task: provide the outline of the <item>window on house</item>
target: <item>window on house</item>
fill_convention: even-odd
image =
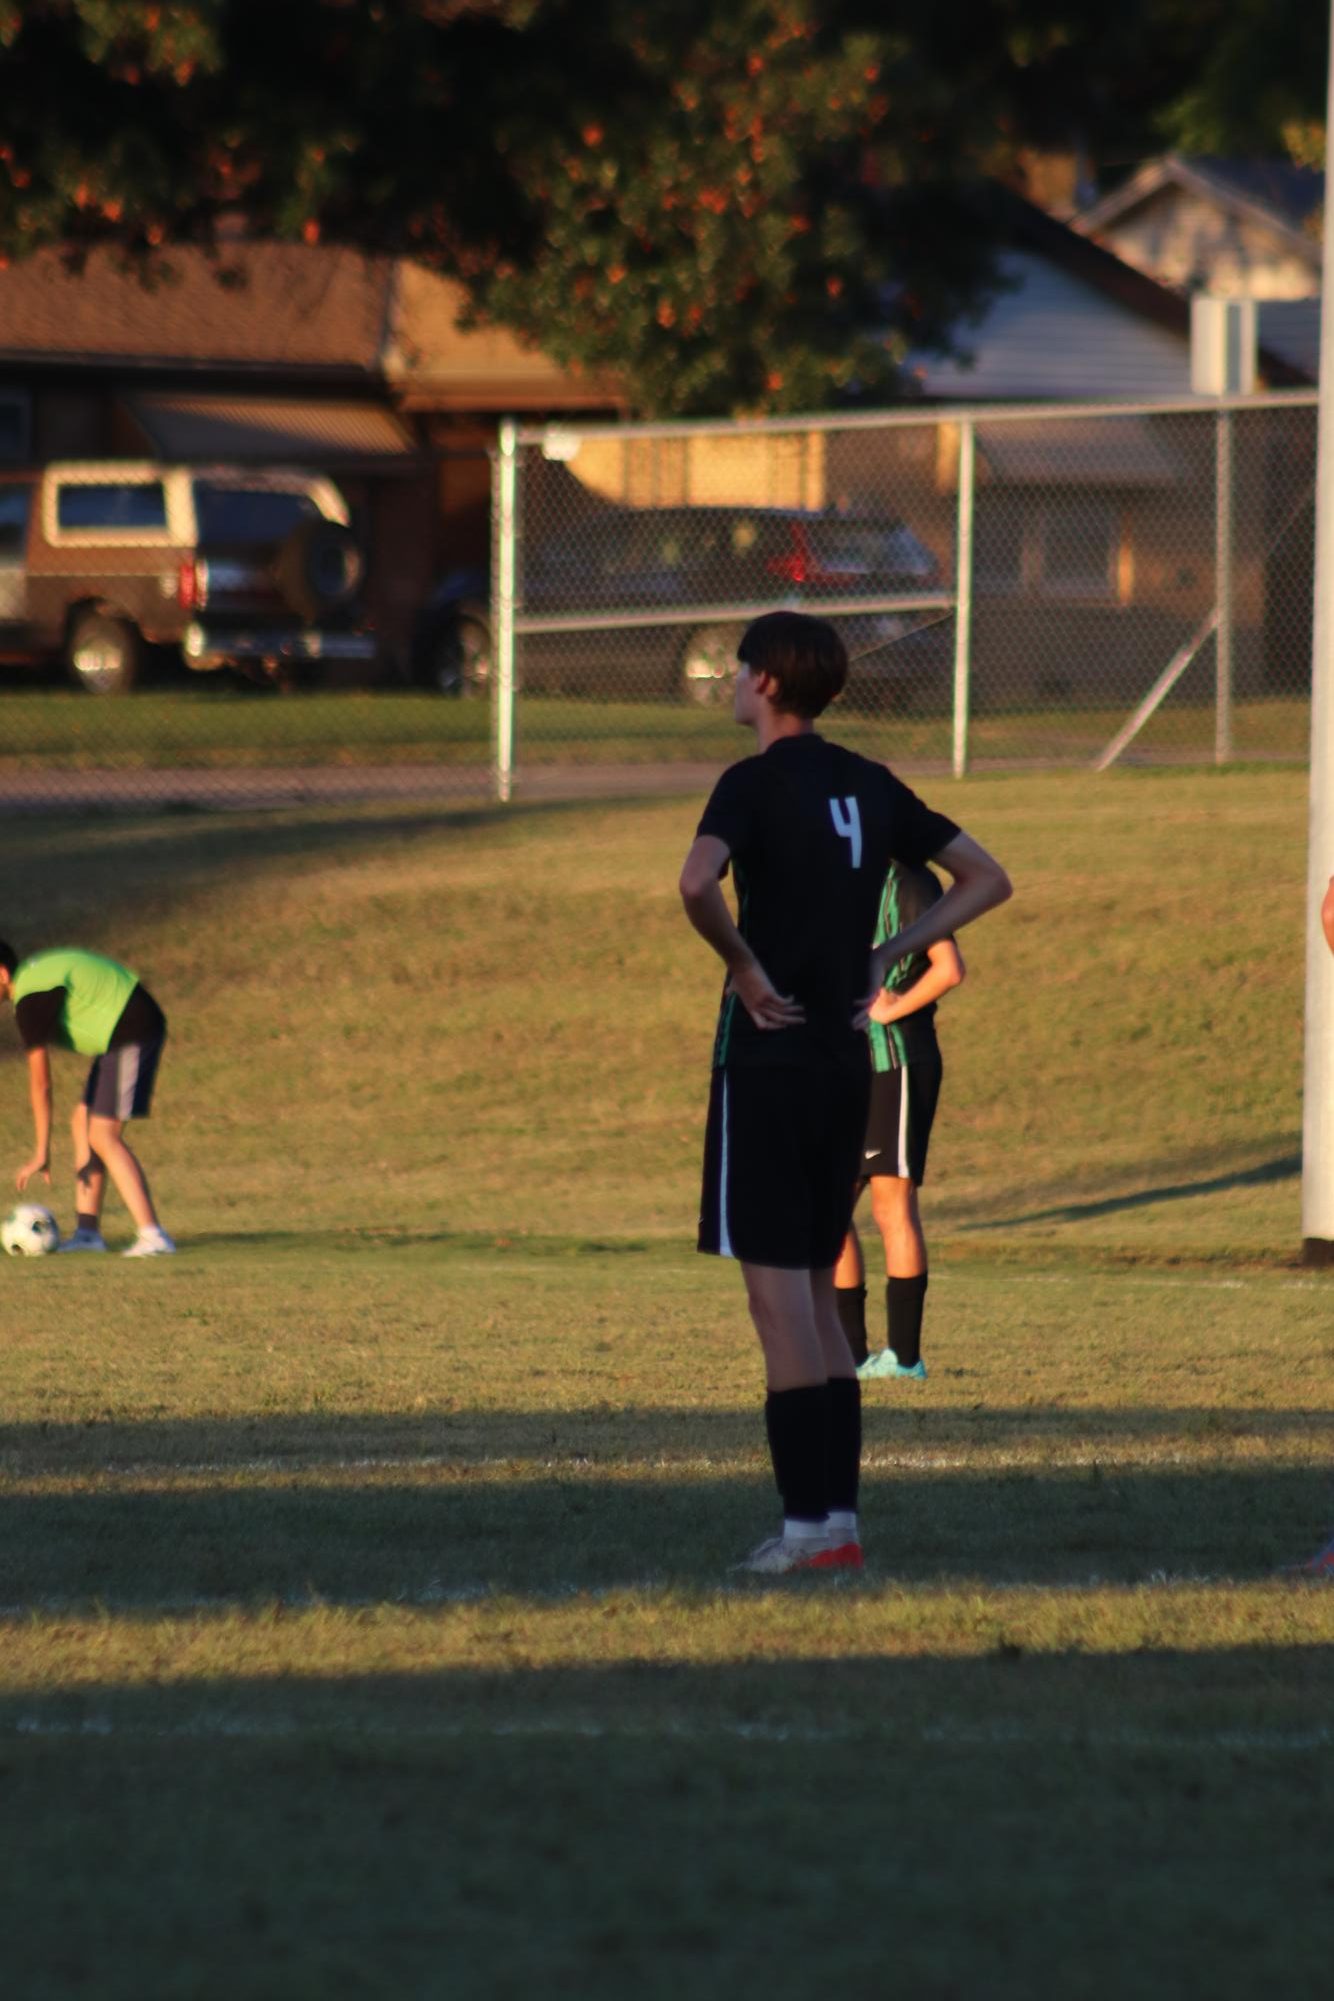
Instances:
[[[1000,594],[1105,597],[1115,590],[1118,522],[1116,502],[1097,496],[1062,494],[1039,495],[994,486],[979,505],[974,538],[975,583],[979,590]]]
[[[1116,516],[1114,503],[1094,496],[1064,496],[1046,499],[1042,559],[1042,587],[1053,594],[1109,594],[1114,585],[1116,544]]]

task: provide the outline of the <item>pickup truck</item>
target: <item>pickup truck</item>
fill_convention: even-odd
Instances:
[[[259,676],[278,677],[300,662],[374,660],[376,637],[358,616],[364,563],[350,526],[346,501],[329,479],[295,470],[176,466],[141,460],[51,463],[37,472],[0,472],[0,658],[18,662],[62,657],[78,683],[94,694],[121,694],[135,685],[148,645],[176,648],[187,667],[203,671],[232,665]]]

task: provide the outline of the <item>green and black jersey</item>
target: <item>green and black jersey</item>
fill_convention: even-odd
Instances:
[[[22,961],[16,970],[11,989],[20,1037],[27,1049],[55,1046],[85,1055],[100,1056],[117,1047],[159,1040],[166,1031],[161,1009],[133,972],[107,957],[72,947],[41,951]]]
[[[874,943],[878,946],[898,933],[931,908],[943,894],[941,883],[930,869],[892,861],[884,883]],[[936,1005],[933,1001],[900,1020],[889,1024],[870,1023],[869,1034],[872,1065],[875,1072],[889,1072],[938,1051],[934,1022]],[[899,960],[890,968],[885,984],[886,990],[897,993],[913,985],[929,968],[929,959],[924,952]]]

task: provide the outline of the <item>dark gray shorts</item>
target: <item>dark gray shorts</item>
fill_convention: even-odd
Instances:
[[[91,1116],[125,1121],[146,1118],[149,1114],[156,1076],[165,1038],[150,1042],[126,1044],[95,1058],[89,1072],[82,1101]]]

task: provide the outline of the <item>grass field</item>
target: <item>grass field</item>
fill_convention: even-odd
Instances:
[[[486,767],[492,759],[490,705],[485,699],[453,700],[401,689],[272,694],[205,676],[182,687],[149,688],[123,701],[95,700],[72,688],[26,688],[16,669],[0,682],[0,799],[5,771],[242,769],[342,765]],[[729,761],[738,751],[729,712],[671,702],[522,697],[517,713],[518,765]],[[1122,727],[1132,704],[1091,708],[1066,703],[980,712],[970,723],[970,753],[977,763],[1027,761],[1090,763]],[[839,735],[869,755],[949,762],[953,726],[943,697],[930,714],[839,715]],[[1232,728],[1238,758],[1302,760],[1309,751],[1309,703],[1302,698],[1238,701]],[[1213,756],[1214,715],[1209,702],[1171,700],[1156,714],[1131,748],[1131,760]]]
[[[183,1254],[172,1262],[6,1261],[0,1473],[0,1779],[7,1832],[6,1992],[17,1997],[701,1997],[1231,1997],[1324,1991],[1334,1939],[1333,1591],[1274,1576],[1334,1526],[1334,1277],[1298,1265],[1305,777],[1293,771],[990,778],[930,792],[1011,866],[1017,899],[965,938],[970,980],[941,1012],[948,1078],[924,1203],[934,1253],[925,1386],[868,1385],[864,1580],[736,1584],[726,1568],[775,1518],[737,1273],[690,1251],[716,971],[680,917],[674,878],[700,803],[8,822],[4,932],[23,946],[78,937],[140,966],[170,1011],[173,1035],[142,1153]],[[0,1029],[0,1137],[15,1165],[28,1145],[21,1057]]]

